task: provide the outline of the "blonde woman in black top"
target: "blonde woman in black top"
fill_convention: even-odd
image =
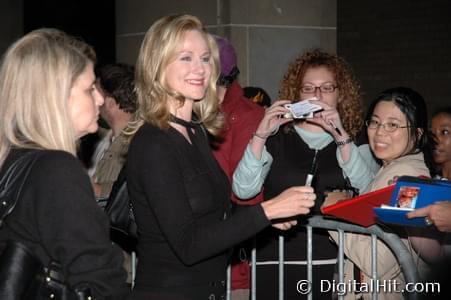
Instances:
[[[297,186],[287,190],[264,204],[244,208],[232,214],[230,210],[230,186],[227,178],[212,155],[206,135],[216,136],[221,132],[222,122],[215,87],[218,76],[218,51],[214,39],[203,31],[201,22],[195,17],[186,15],[164,17],[153,24],[145,36],[137,62],[136,85],[142,118],[145,122],[137,132],[130,146],[127,167],[127,175],[131,199],[134,206],[139,233],[138,250],[139,261],[135,288],[132,295],[133,299],[218,299],[225,296],[225,281],[229,250],[234,245],[250,237],[271,224],[271,220],[307,213],[314,202],[313,188]],[[295,222],[285,222],[283,226],[290,228]]]
[[[0,230],[0,244],[12,239],[26,246],[39,260],[42,265],[48,267],[53,260],[60,264],[62,275],[71,289],[87,288],[95,299],[124,299],[126,273],[122,268],[123,259],[120,249],[109,241],[109,221],[97,205],[89,178],[81,164],[75,156],[77,139],[86,134],[97,131],[98,107],[105,101],[94,86],[95,78],[93,70],[96,55],[90,46],[56,29],[40,29],[29,33],[10,46],[3,59],[0,72],[0,177],[4,175],[10,165],[31,151],[39,153],[25,182],[16,205],[11,213],[5,219]],[[0,290],[0,299],[12,299],[5,291]]]

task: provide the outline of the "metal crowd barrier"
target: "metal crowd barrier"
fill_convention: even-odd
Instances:
[[[349,232],[366,234],[371,235],[372,247],[371,251],[372,269],[371,276],[373,280],[377,280],[377,239],[384,241],[391,250],[397,259],[402,271],[406,282],[419,282],[419,275],[415,264],[410,252],[406,246],[396,234],[383,231],[378,225],[373,225],[367,228],[344,222],[324,218],[321,216],[313,216],[308,219],[307,230],[307,280],[312,283],[312,232],[313,228],[317,228],[338,231],[338,269],[339,283],[344,283],[344,252],[343,248],[344,232]],[[281,235],[279,238],[279,266],[278,279],[279,291],[278,300],[284,300],[284,239]],[[256,269],[256,250],[254,246],[251,253],[251,299],[256,300],[256,281],[258,275]],[[231,300],[231,288],[230,283],[231,274],[229,265],[227,272],[227,290],[226,299]],[[415,300],[419,298],[418,294],[414,293],[406,293],[407,299],[411,300]],[[377,295],[376,290],[373,290],[372,299],[377,299]],[[308,299],[312,300],[312,290],[308,295]],[[343,299],[344,295],[339,295],[337,299]]]

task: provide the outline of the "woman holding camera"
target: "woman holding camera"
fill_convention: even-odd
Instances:
[[[346,193],[352,190],[348,177],[355,187],[364,188],[377,166],[369,157],[368,145],[359,148],[353,144],[363,124],[360,89],[349,67],[341,57],[318,50],[303,53],[290,65],[281,84],[279,98],[288,100],[278,100],[268,109],[256,132],[251,140],[243,158],[234,174],[233,183],[234,192],[241,198],[250,198],[263,187],[266,200],[292,185],[304,184],[314,178],[311,183],[318,197],[312,212],[317,215],[328,191],[339,190]],[[277,295],[277,285],[273,274],[277,274],[278,254],[277,238],[282,233],[285,237],[285,261],[289,263],[285,267],[286,294],[289,299],[299,297],[295,283],[306,276],[306,228],[298,226],[284,233],[271,228],[257,237],[257,261],[265,264],[257,266],[257,299],[275,299]],[[327,231],[315,230],[313,234],[313,243],[315,250],[313,256],[314,271],[313,278],[313,299],[331,298],[330,294],[320,292],[319,284],[321,279],[332,279],[336,261],[336,248],[330,241]],[[320,105],[324,111],[316,113],[310,118],[295,119],[282,117],[290,110],[283,106],[293,101],[313,99],[310,103]],[[350,156],[352,148],[357,149],[358,154]],[[360,152],[368,157],[368,163],[361,157]],[[301,216],[301,224],[307,220]]]

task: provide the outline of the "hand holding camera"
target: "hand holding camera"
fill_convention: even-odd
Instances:
[[[265,139],[271,135],[275,134],[280,126],[290,121],[291,120],[281,118],[281,116],[287,113],[287,109],[283,106],[291,102],[288,100],[278,100],[273,103],[270,107],[266,109],[265,114],[258,127],[254,135],[255,136],[261,139]]]
[[[328,132],[333,136],[337,143],[341,143],[349,140],[349,136],[343,127],[340,116],[336,107],[331,106],[323,101],[319,100],[315,102],[316,105],[321,106],[322,110],[316,111],[320,113],[314,115],[313,117],[309,119],[309,122],[321,126],[324,130]]]

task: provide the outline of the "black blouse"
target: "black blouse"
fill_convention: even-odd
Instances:
[[[225,279],[229,248],[255,234],[269,224],[261,206],[246,207],[231,215],[230,210],[230,187],[227,178],[214,158],[209,147],[206,135],[200,125],[194,126],[190,144],[183,135],[173,128],[163,130],[149,124],[144,124],[136,134],[130,145],[127,166],[127,176],[131,198],[134,208],[139,231],[138,252],[139,262],[135,290],[174,290],[174,287],[205,283]]]
[[[22,242],[38,256],[44,266],[48,266],[52,260],[60,263],[69,285],[73,287],[83,283],[88,283],[91,288],[96,299],[103,299],[107,296],[121,299],[127,291],[125,283],[126,274],[122,266],[123,262],[123,255],[120,249],[109,240],[109,220],[102,210],[98,207],[89,178],[78,159],[69,153],[61,151],[44,150],[34,164],[24,184],[19,201],[11,214],[7,216],[0,230],[0,242],[12,239]],[[1,177],[10,165],[29,150],[12,150],[6,159],[0,171]]]

